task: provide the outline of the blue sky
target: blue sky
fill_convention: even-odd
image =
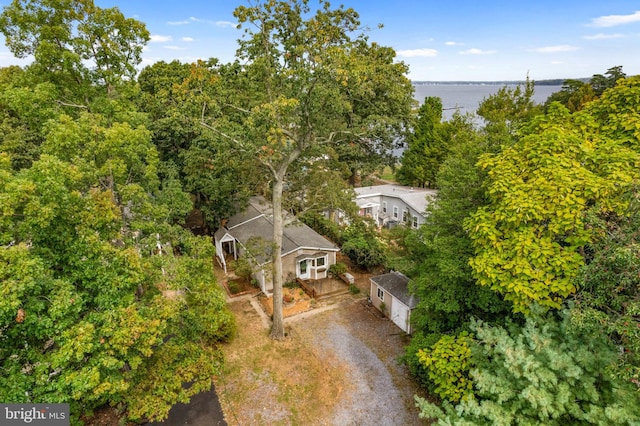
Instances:
[[[343,0],[332,2],[335,6],[342,4],[359,12],[362,23],[371,28],[369,35],[371,40],[396,49],[399,59],[410,65],[410,79],[443,81],[462,80],[480,81],[521,80],[528,75],[535,80],[554,78],[577,78],[605,72],[609,67],[621,65],[628,75],[640,74],[640,2],[624,0],[530,0],[525,2],[518,0],[460,0],[451,2],[426,0]],[[96,0],[101,7],[118,6],[126,16],[133,17],[145,23],[153,37],[144,52],[144,64],[175,59],[188,62],[201,58],[215,57],[224,62],[232,61],[241,31],[237,30],[232,12],[237,5],[246,4],[244,0]],[[25,63],[12,58],[0,35],[0,66]],[[10,0],[0,0],[0,7],[8,4]]]

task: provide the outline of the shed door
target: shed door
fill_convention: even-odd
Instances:
[[[391,318],[394,323],[404,331],[408,333],[408,311],[406,307],[400,303],[393,299],[391,310]]]

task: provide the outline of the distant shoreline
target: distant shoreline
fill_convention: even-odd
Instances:
[[[527,83],[523,80],[517,80],[513,81],[412,81],[412,85],[518,85]],[[534,85],[541,86],[562,86],[567,79],[550,79],[546,80],[540,80],[538,81],[534,80]],[[571,79],[587,82],[591,79],[588,78],[580,78],[578,79]]]

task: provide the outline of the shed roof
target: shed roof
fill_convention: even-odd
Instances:
[[[412,309],[416,307],[418,300],[416,296],[410,293],[408,288],[409,278],[400,272],[392,271],[392,272],[385,274],[372,277],[371,281]]]

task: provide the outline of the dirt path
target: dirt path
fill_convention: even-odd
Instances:
[[[273,342],[268,337],[268,329],[264,328],[261,315],[256,311],[250,300],[233,301],[230,306],[237,316],[239,335],[232,343],[224,348],[227,367],[225,373],[216,379],[216,386],[228,425],[292,425],[296,424],[317,425],[422,425],[412,399],[418,390],[408,377],[406,370],[396,362],[405,341],[399,329],[367,304],[365,296],[355,297],[348,295],[334,300],[305,314],[286,319],[288,338],[282,342]]]

